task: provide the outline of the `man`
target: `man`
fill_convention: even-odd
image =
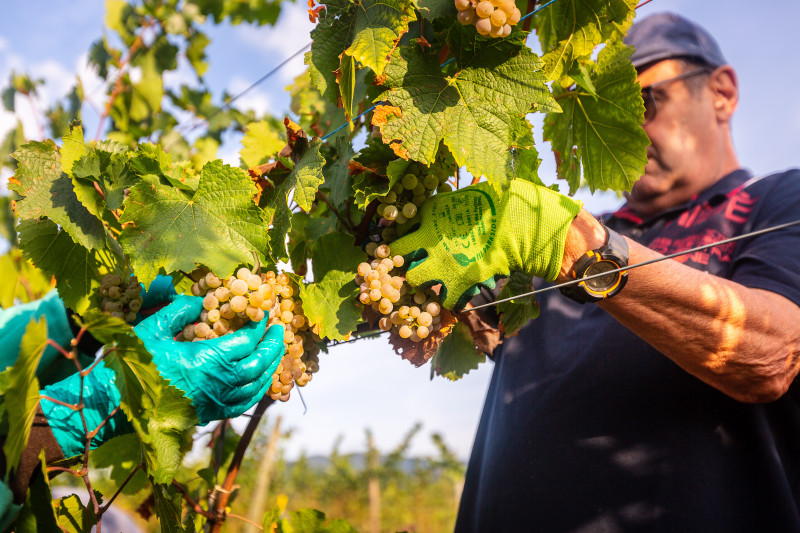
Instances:
[[[456,531],[527,531],[800,532],[800,392],[795,384],[800,350],[800,227],[796,226],[631,270],[625,278],[611,274],[591,284],[563,291],[585,305],[552,291],[540,296],[541,315],[495,351],[496,365],[471,456]],[[462,303],[476,292],[468,287],[515,269],[562,283],[581,276],[600,251],[613,264],[638,264],[670,253],[799,219],[800,171],[754,177],[740,167],[731,139],[731,121],[738,102],[737,77],[711,36],[696,24],[676,15],[660,13],[633,25],[625,41],[636,48],[633,58],[646,106],[644,129],[651,141],[645,174],[634,186],[623,207],[604,221],[610,231],[573,201],[526,183],[515,184],[502,200],[481,188],[486,199],[473,201],[495,207],[497,232],[486,238],[475,228],[458,228],[453,234],[470,233],[484,246],[474,262],[458,269],[443,250],[450,237],[441,234],[442,247],[422,237],[432,223],[448,231],[446,211],[456,203],[447,196],[478,194],[459,191],[432,201],[421,230],[393,243],[392,250],[417,260],[407,272],[411,283],[443,282],[448,301]]]
[[[202,297],[177,296],[169,277],[158,276],[144,296],[143,309],[152,310],[163,304],[168,304],[136,325],[134,333],[153,356],[153,361],[162,376],[189,398],[201,424],[241,415],[266,394],[273,374],[284,354],[283,327],[275,324],[267,330],[267,321],[251,322],[230,335],[197,343],[173,341],[185,325],[196,321],[204,307]],[[120,409],[107,422],[103,420],[120,405],[120,394],[115,382],[115,374],[100,361],[82,381],[72,361],[64,368],[65,357],[55,348],[47,346],[36,372],[45,388],[41,392],[40,408],[36,415],[27,446],[7,485],[0,482],[0,533],[13,526],[25,497],[29,482],[39,463],[39,452],[43,449],[48,462],[83,454],[86,446],[86,430],[80,413],[70,406],[83,403],[83,416],[90,431],[99,428],[89,446],[93,449],[115,436],[133,432],[133,427]],[[70,349],[76,327],[71,323],[64,305],[54,289],[42,299],[8,309],[0,309],[0,328],[6,340],[0,346],[0,371],[15,364],[26,325],[33,319],[46,321],[48,338],[66,350]],[[78,346],[84,369],[92,365],[94,352],[101,346],[84,334]],[[6,472],[5,459],[0,452],[0,471]]]

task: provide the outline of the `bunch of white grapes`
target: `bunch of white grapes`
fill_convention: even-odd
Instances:
[[[187,325],[179,336],[177,340],[197,341],[219,337],[237,330],[250,320],[257,321],[268,318],[268,325],[279,324],[284,325],[284,337],[285,353],[272,378],[269,394],[272,399],[286,401],[295,383],[299,386],[305,386],[319,368],[319,338],[310,329],[299,299],[295,299],[297,288],[288,275],[271,271],[259,274],[251,272],[247,267],[241,267],[235,275],[223,280],[209,271],[192,285],[192,294],[203,297],[203,310],[197,323]]]
[[[516,25],[521,18],[521,13],[517,7],[514,0],[455,0],[455,5],[458,10],[457,20],[464,25],[473,24],[480,35],[496,38],[508,36],[512,30],[512,26]]]
[[[377,323],[382,331],[392,331],[401,337],[419,343],[433,332],[441,329],[441,303],[438,295],[430,291],[420,290],[412,291],[401,276],[393,275],[393,270],[402,267],[404,263],[403,257],[399,255],[392,257],[389,245],[370,242],[366,248],[367,253],[374,257],[373,261],[359,264],[355,280],[360,288],[359,301],[383,315]]]
[[[141,286],[138,280],[135,276],[131,276],[124,280],[121,276],[114,274],[107,274],[102,277],[99,292],[102,297],[101,308],[104,312],[114,317],[122,319],[128,322],[132,322],[136,319],[137,313],[141,308],[143,300],[141,294]]]
[[[386,226],[393,221],[401,224],[414,217],[427,199],[435,192],[448,192],[452,189],[447,182],[451,175],[444,164],[434,165],[429,169],[418,163],[412,163],[401,180],[396,183],[386,195],[379,199],[380,203],[377,209],[377,214],[382,218],[381,223]],[[390,241],[393,237],[393,230],[389,230],[384,238]]]

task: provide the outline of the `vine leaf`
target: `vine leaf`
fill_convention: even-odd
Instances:
[[[380,126],[383,138],[399,156],[429,165],[434,161],[440,141],[444,141],[460,166],[464,166],[475,176],[483,175],[501,192],[515,173],[511,148],[529,126],[523,118],[533,106],[546,111],[560,111],[545,83],[545,79],[538,71],[543,64],[526,46],[508,42],[475,50],[458,61],[460,70],[450,77],[440,68],[437,56],[423,53],[416,47],[402,47],[385,70],[387,90],[377,98],[390,103],[376,108],[373,124]]]
[[[148,473],[156,483],[170,483],[179,470],[189,436],[198,420],[190,400],[180,391],[163,378],[152,361],[152,357],[127,323],[91,309],[82,320],[76,319],[79,325],[86,328],[91,335],[106,346],[115,348],[104,359],[105,364],[114,371],[121,398],[120,405],[139,437]]]
[[[311,247],[314,283],[300,286],[304,312],[310,323],[321,337],[326,337],[332,340],[346,340],[361,321],[361,305],[356,301],[359,290],[354,281],[354,277],[358,264],[366,260],[368,256],[358,247],[354,246],[353,238],[347,234],[331,233],[319,237]]]
[[[99,280],[108,272],[118,270],[117,266],[122,263],[122,255],[115,255],[110,249],[90,250],[73,241],[71,237],[57,226],[52,220],[22,220],[18,228],[23,256],[44,273],[55,277],[59,296],[67,307],[79,313],[85,312],[92,304],[91,295],[96,294],[100,286]]]
[[[134,468],[141,463],[141,446],[138,436],[134,433],[114,437],[99,447],[90,451],[89,463],[99,469],[111,468],[108,477],[116,486],[120,487]],[[147,486],[148,480],[144,471],[140,468],[122,490],[122,494],[134,494]]]
[[[72,125],[71,132],[63,137],[63,144],[61,148],[61,159],[63,171],[70,175],[73,164],[86,154],[86,147],[84,141],[84,137],[81,123],[79,121]]]
[[[106,232],[101,221],[90,213],[78,199],[73,188],[72,182],[68,175],[62,172],[61,155],[58,148],[51,139],[44,142],[35,141],[27,144],[14,153],[18,165],[15,177],[9,180],[9,188],[23,197],[16,204],[16,214],[23,219],[37,219],[46,216],[66,231],[76,242],[89,249],[102,248],[106,246]]]
[[[15,300],[22,303],[41,298],[52,289],[51,276],[46,274],[41,270],[34,267],[27,261],[23,259],[23,252],[17,248],[0,257],[0,278],[3,282],[0,286],[0,307],[9,308],[15,305]]]
[[[47,326],[45,320],[36,321],[33,317],[27,326],[19,347],[19,354],[16,361],[6,374],[8,381],[8,386],[3,395],[4,410],[14,415],[8,417],[8,432],[3,445],[7,474],[18,465],[22,453],[27,446],[28,438],[39,401],[39,383],[35,373],[42,355],[46,346],[47,336]]]
[[[354,186],[356,206],[360,209],[365,209],[367,205],[375,199],[385,196],[394,185],[402,179],[412,162],[404,159],[397,159],[390,162],[386,167],[386,176],[369,171],[362,172],[354,178]]]
[[[267,162],[281,150],[285,144],[285,140],[281,139],[281,132],[268,121],[262,120],[263,121],[253,122],[247,125],[244,136],[241,141],[243,146],[240,155],[242,162],[249,168],[253,168]]]
[[[591,190],[630,190],[631,186],[644,172],[644,167],[647,161],[646,149],[650,141],[642,128],[644,109],[639,85],[636,81],[636,71],[628,59],[633,50],[625,45],[607,45],[601,52],[590,76],[598,97],[578,88],[570,91],[556,87],[555,92],[563,108],[562,114],[548,113],[545,119],[544,138],[550,140],[557,157],[559,177],[567,180],[572,192],[580,186],[581,166],[585,180]]]
[[[152,491],[157,517],[158,515],[161,529],[164,533],[183,533],[187,530],[182,527],[181,517],[182,515],[181,503],[182,505],[182,497],[171,485],[163,484],[155,484]]]
[[[326,9],[317,26],[311,33],[312,47],[305,57],[314,84],[329,101],[336,103],[338,99],[336,72],[344,72],[343,63],[348,56],[380,77],[386,67],[400,37],[407,32],[409,23],[415,19],[414,4],[406,0],[362,0],[358,3],[346,2],[326,2]]]
[[[325,280],[305,285],[300,284],[300,290],[304,313],[320,337],[326,337],[332,340],[347,340],[361,321],[361,306],[357,302],[359,291],[358,287],[353,280],[352,274],[329,274]]]
[[[425,19],[431,22],[438,18],[445,17],[455,19],[457,12],[453,1],[449,0],[417,0],[417,6],[420,13]]]
[[[497,310],[500,315],[500,330],[507,336],[514,336],[530,320],[538,317],[540,309],[533,296],[526,296],[511,301],[498,304]],[[515,271],[506,279],[502,288],[497,297],[498,301],[519,294],[530,292],[532,287],[532,276]]]
[[[247,262],[253,249],[257,252],[260,260],[266,263],[269,252],[268,227],[253,199],[257,191],[255,185],[243,170],[228,166],[217,160],[206,164],[202,170],[197,190],[191,196],[175,188],[144,181],[131,188],[125,203],[125,210],[120,220],[124,228],[119,240],[123,249],[131,258],[131,265],[141,281],[148,286],[162,268],[166,273],[180,271],[191,272],[199,263],[222,275],[232,272],[240,263]]]
[[[97,518],[92,509],[84,505],[77,494],[72,495],[54,500],[52,503],[58,525],[61,530],[68,533],[83,533],[91,530],[97,524]],[[94,494],[99,494],[96,490]]]
[[[475,348],[468,325],[458,322],[448,336],[444,338],[431,360],[431,379],[435,373],[452,381],[457,381],[472,370],[477,369],[479,364],[485,362],[485,356]]]
[[[306,211],[310,210],[318,189],[324,182],[323,168],[325,164],[325,159],[321,152],[322,142],[318,139],[313,141],[309,144],[304,138],[305,134],[300,129],[292,130],[293,124],[287,123],[287,133],[290,138],[290,145],[296,157],[294,168],[288,174],[270,173],[270,177],[274,184],[274,188],[263,190],[260,204],[263,208],[273,213],[270,237],[275,258],[280,259],[288,257],[285,238],[291,227],[292,211],[290,205],[290,193],[295,202]],[[297,138],[293,136],[292,131],[299,131]]]
[[[342,104],[351,132],[354,128],[353,119],[354,112],[353,111],[356,77],[356,60],[351,56],[342,53],[340,60],[340,67],[338,80],[340,88],[340,93],[342,97]]]
[[[353,39],[346,53],[363,65],[373,70],[376,75],[381,76],[398,39],[408,30],[409,23],[415,19],[414,7],[413,3],[406,0],[361,0],[357,5],[353,30]]]
[[[610,39],[617,33],[624,34],[632,23],[637,0],[562,0],[538,13],[534,19],[541,46],[545,53],[542,58],[545,63],[543,71],[549,80],[554,80],[569,72],[574,61],[580,57],[589,56],[597,45]]]

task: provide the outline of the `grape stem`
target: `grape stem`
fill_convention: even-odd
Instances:
[[[344,219],[335,207],[329,200],[326,194],[320,191],[316,191],[316,198],[324,202],[336,216],[342,224],[348,231],[352,233],[354,229],[348,221]]]
[[[247,449],[252,439],[264,413],[268,407],[275,402],[266,394],[259,402],[256,407],[250,420],[239,441],[224,481],[215,503],[211,518],[209,518],[213,525],[211,529],[211,533],[220,533],[225,519],[225,512],[234,484],[235,480],[244,458]]]

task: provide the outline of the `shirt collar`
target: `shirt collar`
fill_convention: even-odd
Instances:
[[[670,208],[646,219],[642,218],[631,209],[626,203],[615,212],[611,214],[611,217],[621,219],[634,225],[648,226],[657,220],[671,215],[675,213],[682,212],[696,205],[704,203],[713,203],[714,200],[723,198],[750,179],[752,175],[747,169],[738,169],[722,177],[708,188],[686,202]]]

